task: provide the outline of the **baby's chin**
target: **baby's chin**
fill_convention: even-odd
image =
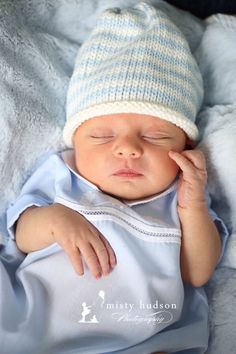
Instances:
[[[143,184],[144,183],[124,183],[118,184],[120,183],[110,185],[102,186],[97,186],[101,191],[117,199],[129,202],[141,200],[153,197],[164,192],[166,190],[176,181],[176,176],[175,176],[167,181],[163,181],[159,183],[155,183],[153,184],[147,181]]]
[[[121,199],[119,200],[130,202],[142,200],[148,198],[149,198],[163,192],[163,190],[158,190],[147,192],[142,192],[137,190],[131,191],[126,191],[122,190],[124,191],[103,191],[105,193],[117,199]]]
[[[173,173],[157,176],[156,175],[146,176],[147,175],[135,177],[127,176],[121,177],[123,176],[113,177],[115,176],[100,179],[97,184],[94,180],[90,180],[90,182],[94,183],[102,192],[111,196],[117,199],[125,201],[134,201],[141,200],[155,196],[162,193],[170,187],[176,179],[178,175],[178,171],[173,171]]]

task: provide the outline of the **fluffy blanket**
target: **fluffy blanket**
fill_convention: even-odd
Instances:
[[[61,135],[65,119],[65,101],[68,82],[71,74],[76,53],[80,45],[86,38],[93,27],[99,13],[108,7],[115,6],[126,7],[139,1],[132,0],[69,0],[39,0],[35,1],[25,0],[17,1],[5,0],[0,2],[0,115],[1,122],[0,137],[0,179],[0,238],[1,256],[9,266],[9,277],[13,262],[20,261],[22,256],[15,247],[14,242],[8,240],[6,229],[5,210],[18,194],[24,182],[43,160],[51,153],[65,148]],[[207,287],[210,306],[210,315],[211,337],[207,354],[229,354],[235,352],[236,340],[233,329],[236,318],[236,168],[234,153],[236,149],[236,17],[216,14],[205,21],[200,20],[186,12],[177,9],[163,1],[153,0],[152,3],[167,12],[187,37],[191,48],[198,61],[204,78],[205,88],[204,104],[197,121],[201,132],[199,147],[205,152],[209,174],[209,188],[215,210],[225,221],[230,231],[231,235],[223,260]]]

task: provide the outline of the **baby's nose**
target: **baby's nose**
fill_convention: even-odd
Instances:
[[[132,140],[127,139],[127,140],[122,142],[115,148],[114,153],[116,157],[121,158],[138,158],[143,154],[143,150],[141,146],[136,143],[131,141]]]

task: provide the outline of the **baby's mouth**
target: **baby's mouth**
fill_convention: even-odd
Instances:
[[[142,177],[143,175],[143,174],[135,170],[126,168],[127,169],[122,169],[118,170],[112,174],[113,176],[122,177]]]

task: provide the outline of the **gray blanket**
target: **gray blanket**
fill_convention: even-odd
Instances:
[[[107,7],[116,6],[124,7],[139,2],[134,0],[37,0],[33,1],[27,0],[0,0],[0,145],[0,175],[1,179],[0,190],[0,243],[2,258],[20,260],[22,256],[15,247],[14,243],[9,241],[6,229],[5,210],[18,194],[23,184],[40,163],[51,153],[65,148],[61,135],[65,119],[65,101],[68,82],[71,74],[76,53],[80,45],[86,38],[93,27],[99,13]],[[167,12],[187,37],[191,48],[198,61],[204,78],[205,88],[204,104],[197,121],[201,133],[199,146],[206,154],[209,176],[209,186],[214,208],[225,221],[231,234],[223,261],[207,287],[210,306],[210,315],[211,337],[207,354],[229,354],[235,352],[236,340],[233,329],[236,317],[236,167],[234,155],[236,148],[236,17],[216,14],[204,22],[186,12],[176,9],[163,1],[153,0],[152,3]],[[1,284],[0,291],[4,291],[4,284]]]

